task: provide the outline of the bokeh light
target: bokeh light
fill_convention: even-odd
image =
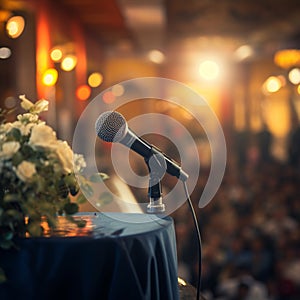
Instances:
[[[117,96],[122,96],[124,93],[124,89],[123,85],[119,84],[115,85],[112,88],[112,92],[114,96],[119,97]]]
[[[10,37],[14,39],[19,37],[23,32],[25,27],[25,21],[23,17],[21,16],[13,16],[7,21],[6,28],[7,33],[9,36]]]
[[[206,80],[214,80],[218,78],[220,72],[220,68],[218,64],[214,61],[210,60],[206,60],[202,62],[201,62],[199,66],[199,72],[200,76]]]
[[[282,82],[281,82],[280,78],[279,78],[275,76],[270,76],[265,82],[263,85],[263,92],[266,93],[274,93],[278,91],[282,86]]]
[[[1,47],[0,50],[0,59],[6,59],[10,57],[11,56],[11,52],[10,48],[6,47]]]
[[[82,85],[78,87],[76,91],[76,95],[79,100],[84,101],[85,101],[90,97],[91,93],[91,88],[87,85]]]
[[[103,75],[98,72],[93,72],[95,73],[90,74],[88,78],[88,83],[91,87],[95,88],[99,86],[100,86],[103,81]]]
[[[58,78],[58,74],[57,70],[53,68],[48,68],[44,73],[42,77],[42,81],[44,85],[49,86],[54,86],[56,83]]]
[[[61,68],[65,71],[70,71],[74,69],[77,63],[77,57],[73,55],[68,55],[62,60],[61,64]]]
[[[4,101],[5,106],[10,109],[16,106],[17,102],[16,98],[12,96],[7,97]]]
[[[236,59],[239,61],[241,61],[245,60],[250,57],[254,54],[253,48],[249,45],[242,45],[236,50],[234,54]]]
[[[104,93],[102,97],[104,103],[109,104],[114,102],[115,100],[115,95],[112,93],[114,92],[108,91]]]
[[[294,68],[288,73],[288,77],[290,81],[292,84],[296,85],[300,83],[300,69],[298,68]]]
[[[160,64],[164,62],[165,58],[165,56],[161,51],[157,50],[152,50],[148,52],[148,56],[149,60],[155,63]]]
[[[61,61],[63,54],[62,50],[60,48],[56,47],[51,50],[50,55],[51,59],[55,62],[57,62]]]

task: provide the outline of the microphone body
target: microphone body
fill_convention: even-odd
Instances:
[[[183,181],[187,180],[188,176],[181,168],[178,163],[169,157],[158,148],[148,143],[144,140],[136,135],[134,132],[129,129],[128,130],[126,134],[123,139],[119,141],[122,144],[130,148],[134,151],[139,154],[146,159],[148,159],[153,155],[158,154],[162,154],[166,164],[166,172],[171,175],[174,176]]]
[[[163,156],[165,162],[166,168],[166,172],[171,175],[174,176],[183,181],[186,181],[189,177],[187,173],[183,171],[178,163],[169,157],[158,148],[148,143],[144,140],[136,135],[133,131],[129,129],[126,121],[123,116],[119,113],[114,111],[108,111],[110,112],[105,112],[100,115],[97,120],[95,126],[98,137],[105,141],[110,142],[118,142],[122,144],[131,149],[140,155],[146,160],[148,160],[154,155],[158,155]]]

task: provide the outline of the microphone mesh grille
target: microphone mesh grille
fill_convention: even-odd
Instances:
[[[98,136],[98,137],[107,142],[118,142],[123,139],[127,132],[127,124],[125,118],[119,113],[115,111],[108,111],[103,113],[98,117],[98,118],[95,124],[95,129]]]

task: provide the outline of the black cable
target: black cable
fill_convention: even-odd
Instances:
[[[199,228],[198,222],[192,203],[190,196],[188,192],[188,189],[185,181],[183,181],[184,188],[188,202],[188,203],[190,207],[193,218],[196,231],[197,235],[198,243],[198,271],[197,290],[197,296],[196,300],[200,300],[201,278],[201,274],[202,260],[202,249],[201,251],[202,245],[201,240],[201,236]]]

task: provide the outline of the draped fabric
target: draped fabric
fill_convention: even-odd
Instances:
[[[78,299],[82,300],[105,299],[113,300],[124,299],[137,299],[174,300],[178,299],[177,266],[176,244],[173,220],[169,217],[160,218],[159,216],[142,214],[98,213],[93,215],[93,225],[92,234],[87,236],[26,238],[17,241],[19,249],[11,251],[1,251],[0,262],[6,273],[9,280],[0,286],[0,299],[17,300]]]

